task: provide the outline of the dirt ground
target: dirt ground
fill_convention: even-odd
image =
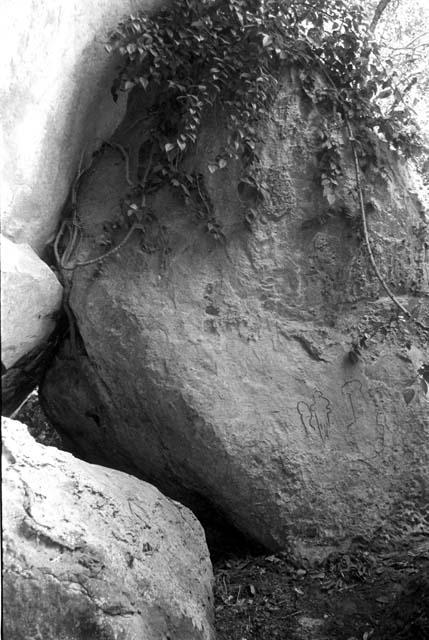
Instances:
[[[429,531],[421,531],[405,540],[360,541],[347,553],[332,553],[323,563],[310,565],[307,561],[285,553],[240,557],[228,551],[223,559],[217,548],[214,562],[215,582],[215,607],[217,640],[429,640]],[[60,437],[47,421],[34,393],[15,418],[28,425],[33,437],[43,444],[63,448]]]
[[[415,545],[413,551],[404,549],[388,552],[371,552],[357,548],[353,553],[332,555],[320,566],[309,567],[282,554],[243,559],[231,559],[215,565],[216,585],[216,624],[219,640],[269,640],[278,638],[284,640],[370,640],[429,640],[429,538]]]

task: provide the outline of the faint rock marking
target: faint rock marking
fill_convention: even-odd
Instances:
[[[367,460],[380,456],[384,456],[393,448],[393,435],[392,430],[388,422],[383,402],[384,398],[383,388],[379,386],[364,391],[362,383],[358,380],[351,380],[342,385],[342,392],[347,401],[351,414],[346,427],[346,439],[347,443],[364,455]]]
[[[138,501],[136,502],[133,498],[128,498],[127,500],[130,513],[140,521],[145,529],[147,528],[149,529],[151,528],[149,524],[150,519],[145,509],[140,505]]]
[[[311,421],[312,415],[311,410],[308,404],[303,401],[297,402],[297,410],[300,417],[301,422],[306,432],[307,436],[310,436],[310,431],[315,431]]]
[[[347,442],[358,449],[358,442],[356,437],[357,433],[357,424],[359,416],[359,402],[364,399],[362,388],[362,384],[359,380],[353,379],[343,384],[342,389],[342,393],[346,398],[352,415],[351,420],[346,424],[347,434]]]
[[[297,402],[297,411],[300,417],[301,422],[308,436],[313,432],[318,432],[321,439],[324,443],[328,438],[331,425],[330,423],[331,405],[330,401],[318,390],[315,390],[313,394],[313,403],[310,405],[303,401]]]
[[[330,401],[318,390],[315,390],[313,394],[313,403],[310,407],[312,414],[312,424],[316,423],[322,441],[325,441],[329,436],[330,423],[331,405]]]
[[[383,454],[386,446],[389,448],[393,445],[393,435],[392,430],[388,423],[385,411],[383,405],[383,391],[381,387],[375,387],[368,390],[368,394],[374,405],[376,413],[376,420],[375,429],[376,435],[374,447],[376,454],[379,455]]]
[[[349,404],[353,417],[353,424],[357,419],[357,406],[356,399],[359,394],[363,397],[362,387],[362,383],[357,379],[353,379],[343,384],[342,389],[343,395],[347,397]]]

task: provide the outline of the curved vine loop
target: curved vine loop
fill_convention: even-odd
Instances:
[[[115,246],[100,256],[70,265],[68,263],[76,247],[76,237],[74,233],[74,226],[71,238],[64,251],[63,256],[59,257],[59,244],[64,234],[66,228],[69,229],[67,221],[63,221],[54,243],[54,252],[59,269],[73,272],[75,269],[99,263],[118,252],[124,247],[132,235],[136,230],[145,230],[145,226],[138,222],[134,222],[123,239]],[[132,181],[130,177],[129,156],[124,147],[120,144],[107,142],[106,144],[118,150],[124,159],[125,167],[126,180],[129,185],[133,187],[137,186]],[[144,198],[144,192],[153,161],[154,145],[152,146],[144,176],[140,184]],[[76,197],[74,197],[73,215],[76,216]],[[73,183],[77,185],[83,173],[78,172],[77,180]]]

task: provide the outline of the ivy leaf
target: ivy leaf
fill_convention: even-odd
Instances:
[[[382,91],[377,95],[377,99],[384,99],[392,95],[392,90],[389,88]]]
[[[225,107],[227,134],[226,148],[207,167],[211,174],[226,167],[230,158],[241,161],[247,178],[237,185],[241,199],[258,202],[264,197],[262,182],[249,177],[258,161],[256,150],[261,139],[260,121],[269,116],[271,104],[276,97],[283,66],[279,60],[286,60],[296,67],[301,87],[318,113],[321,132],[317,154],[320,183],[328,205],[339,207],[338,186],[344,154],[334,131],[341,137],[345,116],[353,125],[354,134],[346,141],[357,150],[361,171],[380,170],[379,142],[409,157],[414,152],[418,135],[397,88],[395,63],[387,70],[377,63],[378,48],[368,35],[363,8],[343,0],[325,0],[319,3],[306,2],[306,10],[300,11],[301,0],[282,2],[275,0],[248,2],[244,0],[222,0],[217,11],[201,13],[200,3],[193,0],[176,0],[155,17],[143,12],[125,19],[111,34],[105,50],[119,53],[123,59],[111,89],[115,102],[121,90],[129,91],[138,85],[146,90],[156,84],[156,91],[150,109],[151,123],[147,138],[164,152],[159,160],[163,165],[152,167],[146,182],[151,192],[174,179],[182,186],[185,174],[181,152],[197,140],[203,116],[219,104]],[[390,114],[382,113],[383,98],[390,98]],[[412,87],[415,77],[407,83]]]

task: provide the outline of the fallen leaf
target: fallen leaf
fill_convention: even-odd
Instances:
[[[385,604],[390,602],[390,598],[387,596],[382,596],[384,595],[377,597],[376,600],[379,603]]]

